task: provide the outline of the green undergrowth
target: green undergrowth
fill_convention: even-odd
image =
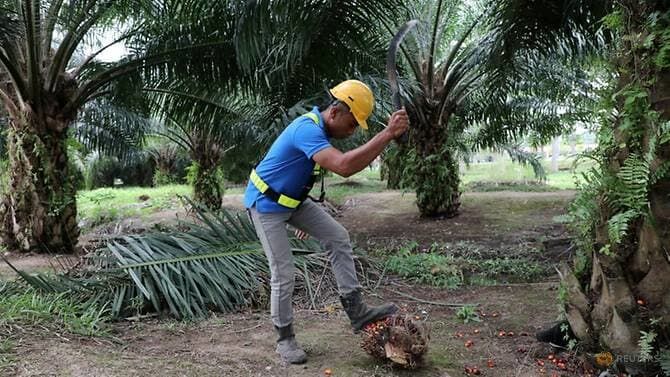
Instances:
[[[181,207],[178,196],[190,196],[192,189],[186,185],[167,185],[154,188],[149,187],[103,188],[79,192],[77,196],[77,206],[80,223],[85,230],[102,224],[116,221],[130,217],[139,217],[163,210]]]
[[[507,191],[536,192],[551,192],[560,190],[561,188],[546,184],[546,183],[530,181],[471,181],[461,186],[462,190],[466,192],[484,192]]]
[[[99,308],[92,305],[87,305],[79,303],[63,294],[42,293],[12,281],[8,282],[0,281],[0,374],[4,375],[10,371],[17,358],[15,347],[20,338],[22,333],[37,331],[41,333],[72,334],[83,336],[111,336],[106,324],[109,319],[107,307]]]
[[[503,190],[526,191],[548,191],[576,189],[577,182],[582,181],[581,172],[586,171],[593,163],[588,160],[576,160],[573,155],[569,157],[563,157],[559,160],[558,171],[551,171],[550,160],[544,159],[542,163],[546,174],[546,180],[539,182],[535,175],[531,166],[514,163],[507,157],[499,157],[493,162],[475,163],[461,167],[461,181],[466,191],[499,191]]]
[[[108,314],[109,310],[105,307],[100,308],[93,305],[88,305],[79,302],[69,297],[65,293],[57,294],[39,292],[32,288],[12,282],[0,283],[0,329],[6,330],[16,326],[26,327],[39,326],[85,336],[105,336],[109,334],[105,324],[109,319]]]
[[[439,287],[454,288],[465,285],[487,285],[536,281],[541,278],[550,274],[550,266],[541,263],[538,250],[521,244],[518,248],[501,250],[487,247],[468,242],[461,242],[453,244],[433,244],[430,248],[420,249],[416,242],[411,242],[395,250],[390,250],[382,253],[387,271],[416,283]]]

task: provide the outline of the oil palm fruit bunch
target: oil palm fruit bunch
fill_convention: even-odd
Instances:
[[[427,353],[430,336],[429,326],[419,317],[413,317],[406,315],[392,315],[376,322],[372,322],[363,328],[361,346],[366,353],[381,361],[390,361],[394,364],[409,369],[415,369],[422,365],[424,355]]]

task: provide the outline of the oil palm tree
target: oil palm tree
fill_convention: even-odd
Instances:
[[[561,269],[562,285],[560,297],[570,329],[581,343],[592,350],[612,352],[618,365],[611,366],[634,375],[656,375],[670,372],[670,315],[670,297],[667,292],[670,285],[670,236],[670,212],[668,208],[670,193],[670,112],[667,80],[669,75],[668,38],[670,27],[670,6],[667,1],[624,0],[613,2],[592,1],[574,2],[560,2],[506,1],[502,7],[500,23],[510,27],[509,40],[524,34],[523,43],[542,48],[554,48],[558,43],[564,46],[579,47],[581,41],[603,39],[610,46],[609,67],[613,78],[603,91],[601,107],[594,115],[600,122],[597,149],[588,156],[596,160],[596,166],[584,175],[586,179],[570,209],[579,250],[573,262]],[[609,33],[595,33],[604,27]]]
[[[166,95],[161,91],[152,97],[160,104],[155,115],[160,119],[160,126],[153,131],[162,138],[168,140],[187,153],[192,162],[188,175],[190,182],[193,186],[194,200],[212,210],[220,209],[225,188],[224,184],[225,172],[221,163],[227,153],[237,154],[237,158],[243,160],[243,155],[250,150],[258,150],[252,146],[258,145],[261,136],[257,132],[262,127],[253,127],[248,125],[261,124],[266,126],[270,123],[269,116],[277,110],[271,107],[254,100],[251,94],[245,95],[239,92],[219,92],[211,97],[218,98],[217,102],[211,102],[200,97],[194,98],[186,96],[175,97],[169,93]],[[212,93],[212,89],[196,89],[191,86],[187,93]]]
[[[571,97],[563,95],[573,90],[577,83],[564,81],[561,87],[546,85],[547,89],[542,92],[533,88],[537,78],[549,83],[549,77],[532,77],[540,68],[561,67],[558,57],[554,55],[552,64],[543,63],[544,57],[527,48],[508,49],[504,42],[505,30],[496,23],[495,4],[490,2],[476,3],[461,1],[438,0],[415,2],[409,9],[409,16],[422,21],[404,49],[406,82],[404,97],[411,119],[409,143],[392,154],[395,158],[391,162],[391,176],[404,176],[404,185],[412,187],[416,190],[418,207],[422,215],[451,217],[457,215],[460,202],[458,152],[466,153],[475,148],[487,147],[502,148],[531,131],[544,135],[560,134],[563,120],[570,115],[574,115]]]
[[[156,167],[152,181],[155,186],[178,183],[181,178],[177,176],[178,163],[186,157],[180,154],[180,149],[178,145],[170,142],[166,143],[164,142],[166,141],[155,137],[147,147],[147,151],[149,155],[154,162]]]
[[[590,179],[573,205],[576,228],[580,234],[582,250],[573,271],[564,271],[564,282],[570,294],[566,304],[566,314],[573,330],[579,338],[606,344],[615,354],[639,354],[641,363],[627,366],[631,372],[644,371],[659,348],[670,346],[670,325],[667,314],[670,310],[670,299],[668,295],[670,263],[666,253],[670,246],[667,235],[670,230],[670,213],[667,209],[670,192],[670,128],[668,122],[670,111],[666,99],[670,94],[663,83],[668,75],[669,60],[663,51],[666,40],[662,36],[670,30],[670,7],[664,2],[623,1],[606,20],[617,34],[615,68],[619,73],[611,92],[615,100],[606,104],[608,111],[601,119],[597,150],[594,155],[600,166],[589,173]],[[631,38],[640,33],[657,38],[649,44]]]
[[[141,97],[142,92],[160,79],[164,81],[182,74],[194,79],[216,80],[219,86],[225,86],[235,74],[235,55],[231,53],[233,28],[226,29],[234,20],[234,2],[207,4],[185,0],[160,3],[138,0],[105,1],[22,0],[18,1],[0,1],[2,19],[0,31],[0,99],[9,117],[8,137],[10,172],[9,187],[2,204],[2,234],[5,245],[11,249],[72,252],[77,242],[76,206],[65,144],[69,129],[88,110],[94,107],[113,115],[118,109],[146,115],[149,108]],[[81,59],[81,52],[91,47],[101,34],[119,24],[124,26],[118,38]],[[97,59],[100,53],[117,44],[126,45],[130,53],[111,64]],[[111,127],[131,128],[133,124],[128,117],[109,116],[107,125]],[[215,25],[218,34],[206,29]]]

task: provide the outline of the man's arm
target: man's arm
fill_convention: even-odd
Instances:
[[[388,127],[381,131],[365,144],[348,152],[344,153],[333,147],[327,148],[314,154],[313,160],[322,167],[339,175],[344,177],[348,177],[362,170],[372,162],[384,149],[391,141],[400,136],[408,129],[408,118],[404,109],[393,113],[388,123]]]

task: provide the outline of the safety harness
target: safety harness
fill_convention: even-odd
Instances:
[[[250,176],[250,180],[259,191],[268,198],[287,208],[294,209],[298,207],[303,201],[309,198],[316,202],[323,202],[325,195],[324,172],[319,164],[315,164],[313,171],[299,198],[294,198],[276,191],[267,184],[257,173],[255,169],[252,169]],[[319,176],[321,179],[321,190],[319,198],[318,200],[308,195]],[[311,112],[302,115],[314,121],[318,125],[319,123],[319,119],[317,115]]]

